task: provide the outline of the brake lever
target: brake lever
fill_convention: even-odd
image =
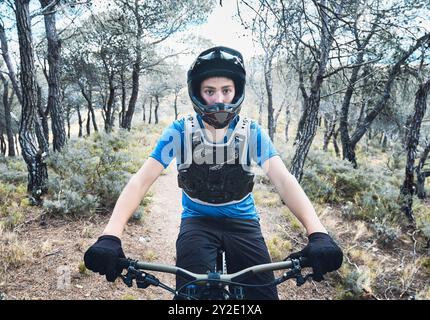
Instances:
[[[125,276],[121,274],[121,277],[123,281],[128,287],[132,287],[133,281],[134,278],[136,281],[136,287],[144,289],[151,285],[158,286],[161,282],[154,276],[144,272],[136,269],[132,266],[129,266],[127,270],[127,274]]]

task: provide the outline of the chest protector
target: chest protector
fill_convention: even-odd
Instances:
[[[181,158],[181,162],[178,167],[178,185],[193,201],[208,205],[220,205],[231,204],[239,202],[244,198],[252,191],[254,184],[254,175],[250,169],[250,164],[248,160],[248,140],[250,132],[250,121],[245,118],[239,118],[235,128],[226,143],[211,143],[206,137],[195,116],[192,115],[185,117],[184,148]]]

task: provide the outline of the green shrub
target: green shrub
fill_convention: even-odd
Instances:
[[[22,183],[26,183],[28,175],[27,170],[25,163],[21,157],[13,158],[8,158],[2,157],[0,160],[0,181],[16,184]]]
[[[418,228],[427,242],[430,242],[430,207],[420,200],[415,198],[414,201],[413,211],[415,216],[417,230]]]
[[[302,186],[312,202],[321,203],[341,204],[341,211],[344,216],[352,219],[356,218],[365,220],[370,222],[376,219],[389,219],[386,221],[392,221],[400,214],[399,193],[401,172],[393,172],[382,166],[377,164],[371,166],[361,165],[355,170],[349,162],[335,158],[324,152],[317,150],[311,150],[305,168],[302,182]]]
[[[122,190],[132,175],[141,165],[137,158],[133,158],[132,154],[134,149],[129,150],[128,146],[133,139],[132,133],[121,130],[110,134],[98,133],[86,139],[72,139],[61,153],[53,153],[48,160],[49,180],[48,184],[49,194],[43,205],[47,212],[53,214],[84,215],[99,212],[108,212],[112,210]]]

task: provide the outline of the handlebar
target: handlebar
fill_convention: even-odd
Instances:
[[[128,269],[130,266],[137,270],[157,271],[160,272],[169,273],[181,276],[190,281],[205,281],[211,279],[216,279],[221,282],[238,282],[254,274],[262,272],[286,269],[291,269],[295,268],[299,270],[305,267],[310,267],[308,259],[304,257],[301,257],[297,259],[289,259],[281,262],[277,262],[257,265],[244,269],[235,273],[229,274],[207,273],[209,274],[197,274],[176,266],[156,263],[151,263],[129,259],[120,259],[119,266],[123,269]]]

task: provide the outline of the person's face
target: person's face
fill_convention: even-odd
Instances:
[[[204,101],[208,105],[212,105],[218,103],[223,103],[227,104],[232,102],[234,98],[235,94],[235,90],[234,81],[228,78],[224,77],[211,77],[202,81],[200,90],[200,94]]]

